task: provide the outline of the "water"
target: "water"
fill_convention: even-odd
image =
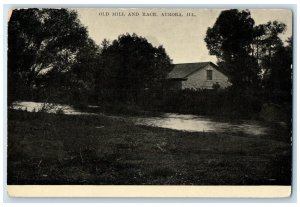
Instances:
[[[179,114],[167,113],[160,117],[145,117],[133,118],[134,123],[138,125],[145,125],[166,128],[179,130],[193,132],[227,132],[242,133],[252,135],[263,135],[267,134],[269,128],[262,126],[258,123],[254,121],[247,120],[241,121],[237,123],[225,121],[216,120],[208,117],[203,116],[191,115]]]
[[[237,123],[235,122],[222,121],[211,118],[206,116],[190,115],[180,114],[167,113],[161,116],[151,117],[124,117],[127,119],[131,120],[134,124],[139,125],[153,126],[157,127],[166,128],[184,131],[195,132],[219,132],[242,133],[250,135],[263,135],[267,134],[269,129],[263,126],[257,122],[248,120],[241,121]],[[95,113],[91,113],[83,112],[77,110],[72,107],[67,105],[53,104],[48,104],[36,102],[15,102],[11,108],[21,110],[25,110],[31,112],[36,112],[41,110],[46,107],[46,113],[55,113],[59,110],[68,115],[96,115]]]
[[[14,102],[11,107],[12,109],[28,111],[29,112],[33,112],[44,111],[48,113],[57,113],[60,111],[68,115],[86,115],[84,114],[92,115],[94,113],[88,113],[79,111],[68,105],[58,104],[49,103],[33,102],[21,101],[23,102]]]

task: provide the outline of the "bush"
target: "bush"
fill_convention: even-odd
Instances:
[[[217,87],[212,90],[194,90],[188,89],[181,91],[171,91],[166,94],[163,98],[161,106],[161,110],[168,112],[183,113],[203,115],[224,116],[228,116],[232,118],[251,118],[253,114],[255,114],[259,112],[262,104],[258,93],[254,91],[244,91],[243,93],[237,92],[230,88],[225,89],[221,89]]]

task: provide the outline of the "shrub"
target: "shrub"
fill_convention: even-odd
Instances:
[[[223,89],[216,87],[212,90],[207,90],[203,89],[197,90],[188,89],[181,91],[171,91],[165,95],[162,100],[161,109],[166,112],[185,113],[203,115],[225,116],[229,116],[233,118],[250,117],[255,113],[259,112],[262,104],[260,100],[260,96],[254,91],[244,91],[243,93],[235,91],[231,88]]]

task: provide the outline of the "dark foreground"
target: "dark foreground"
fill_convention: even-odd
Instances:
[[[37,113],[32,113],[10,110],[8,116],[8,184],[171,184],[206,185],[291,185],[291,144],[287,141],[289,136],[288,131],[276,127],[273,133],[267,136],[252,136],[198,132],[186,132],[152,127],[136,126],[125,120],[120,120],[104,116],[92,116]]]

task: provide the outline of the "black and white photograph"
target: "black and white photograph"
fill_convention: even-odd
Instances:
[[[9,12],[7,44],[7,185],[49,185],[180,186],[292,186],[292,157],[293,41],[293,14],[291,9],[199,8],[16,8]]]

